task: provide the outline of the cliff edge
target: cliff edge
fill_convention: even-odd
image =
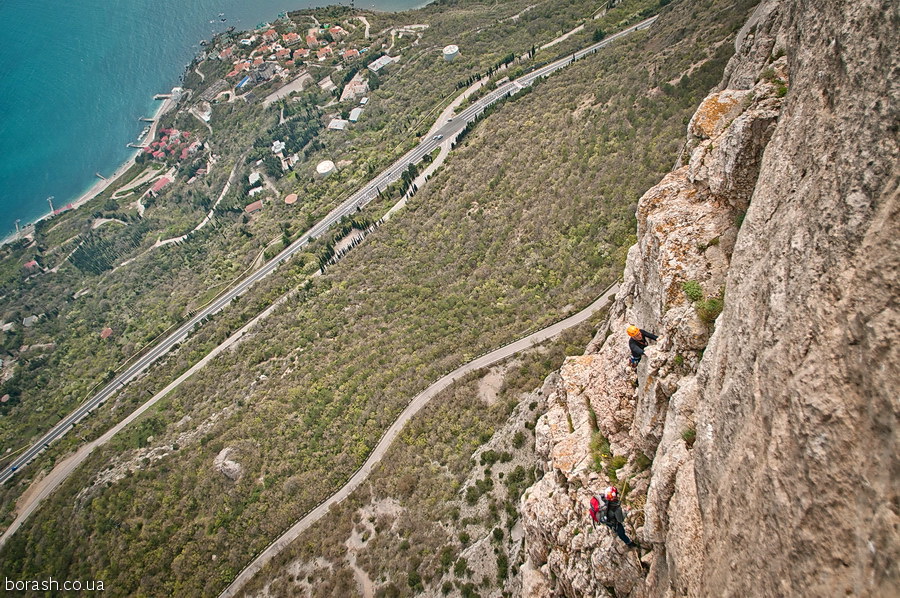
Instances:
[[[719,87],[705,99],[690,122],[684,151],[677,167],[641,198],[638,207],[638,242],[629,252],[623,283],[607,323],[582,356],[567,359],[548,398],[548,411],[535,427],[543,477],[523,495],[521,504],[528,560],[522,572],[525,596],[883,596],[900,594],[900,508],[896,384],[899,379],[900,215],[898,211],[898,28],[900,12],[896,3],[865,0],[857,2],[764,0],[736,37],[736,52]],[[628,531],[644,548],[629,551],[608,528],[592,528],[587,512],[589,499],[611,483],[624,492]],[[628,323],[660,334],[635,371],[628,366]]]

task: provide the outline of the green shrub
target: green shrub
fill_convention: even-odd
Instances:
[[[711,325],[721,313],[724,307],[724,300],[720,297],[713,297],[699,302],[695,304],[696,311],[701,320],[708,325]]]
[[[514,434],[513,439],[513,446],[518,449],[523,447],[525,440],[525,434],[520,430]]]
[[[635,458],[635,463],[639,470],[640,471],[644,471],[648,469],[652,464],[652,460],[646,456],[643,452],[638,452]]]
[[[696,439],[696,430],[693,428],[689,428],[682,433],[682,437],[685,442],[689,448],[692,447]]]
[[[688,298],[692,301],[698,301],[702,299],[703,295],[703,289],[697,281],[689,280],[682,283],[682,288]]]
[[[617,471],[623,467],[627,462],[627,458],[623,456],[613,456],[610,460],[608,467],[606,468],[606,472],[611,481],[617,481]]]
[[[684,358],[682,354],[679,353],[675,355],[674,360],[675,365],[680,367],[683,366],[684,362]]]
[[[462,577],[468,574],[468,566],[467,561],[464,557],[460,557],[457,561],[454,566],[454,575],[457,577]]]
[[[591,458],[594,471],[602,471],[603,467],[603,460],[610,455],[609,441],[599,432],[595,432],[592,436],[590,446]]]

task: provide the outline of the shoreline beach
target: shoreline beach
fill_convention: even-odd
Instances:
[[[112,185],[136,163],[137,156],[141,153],[142,149],[136,149],[129,158],[117,167],[113,174],[103,180],[99,180],[73,200],[63,203],[62,205],[72,205],[71,209],[65,210],[66,212],[73,211],[89,202]],[[54,216],[54,212],[49,211],[32,221],[27,223],[17,232],[13,231],[0,242],[0,246],[12,243],[22,238],[32,237],[35,224]],[[164,98],[151,118],[155,121],[151,124],[151,129],[143,140],[147,142],[152,141],[157,129],[160,118],[174,107],[176,103],[172,98]]]

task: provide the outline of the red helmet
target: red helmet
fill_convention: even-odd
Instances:
[[[610,486],[604,491],[604,495],[607,501],[609,502],[618,501],[618,492],[616,488],[612,486]]]

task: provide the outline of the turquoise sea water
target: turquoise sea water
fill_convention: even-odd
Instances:
[[[184,69],[200,49],[199,42],[233,25],[240,31],[277,18],[278,13],[330,2],[306,2],[299,0],[77,0],[66,2],[48,0],[1,0],[0,17],[6,33],[0,51],[0,239],[15,229],[15,219],[29,223],[49,211],[48,195],[58,209],[77,197],[97,181],[94,172],[108,176],[133,153],[125,145],[135,140],[144,125],[137,120],[156,111],[153,96],[177,86]],[[424,4],[426,0],[365,0],[356,6],[384,10],[403,10]]]

